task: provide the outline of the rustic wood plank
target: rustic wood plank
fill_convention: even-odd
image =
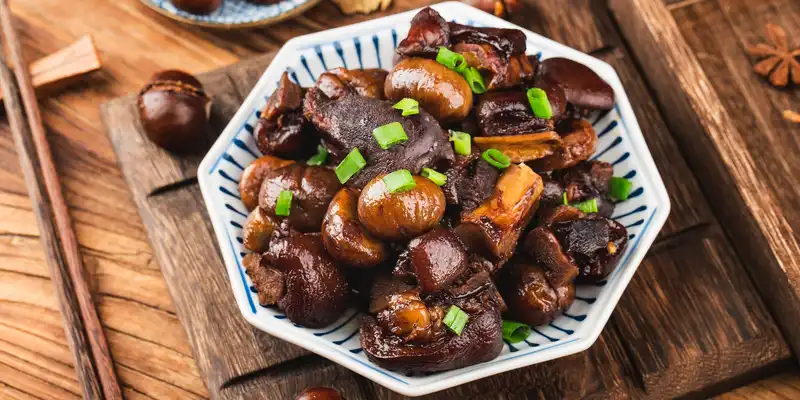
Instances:
[[[797,370],[795,369],[790,371],[772,376],[772,377],[755,382],[721,395],[716,398],[719,400],[771,400],[775,399],[788,400],[800,398],[800,376]]]
[[[730,11],[735,3],[740,11],[729,14],[763,14],[778,18],[796,18],[798,3],[790,1],[767,1],[758,6],[743,2],[702,2],[675,10],[682,23],[682,29],[660,0],[611,0],[611,7],[647,76],[663,109],[669,110],[672,117],[666,120],[703,187],[717,214],[759,289],[777,319],[796,354],[800,348],[800,285],[800,246],[796,232],[800,222],[796,211],[797,181],[794,135],[789,133],[792,128],[773,114],[763,115],[764,107],[753,104],[771,98],[753,75],[748,73],[742,46],[745,39],[737,36],[718,11],[721,3]]]

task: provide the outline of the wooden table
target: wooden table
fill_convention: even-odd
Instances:
[[[160,17],[134,0],[111,2],[104,0],[63,1],[53,0],[30,0],[13,2],[28,58],[33,59],[55,51],[87,33],[93,33],[105,65],[103,71],[66,91],[42,101],[44,117],[87,267],[91,272],[96,299],[126,397],[134,399],[161,398],[208,398],[208,391],[201,378],[138,215],[100,120],[99,105],[109,99],[136,91],[148,76],[161,69],[178,67],[196,73],[228,65],[240,59],[278,48],[289,38],[328,27],[360,21],[369,17],[330,18],[339,11],[330,4],[323,4],[302,17],[264,30],[240,32],[216,32],[186,27]],[[35,225],[7,126],[0,127],[0,324],[0,398],[76,399],[79,391]],[[800,398],[800,373],[786,361],[769,377],[724,394],[729,398]],[[715,219],[678,215],[667,227],[674,234],[701,235]],[[563,36],[553,39],[580,44],[582,51],[615,55],[613,45],[585,40],[562,27]],[[690,19],[699,3],[703,10],[717,8],[722,0],[670,1],[671,13]],[[604,1],[572,0],[568,3],[589,3],[611,24]],[[425,2],[409,1],[392,8],[389,13],[418,6]],[[536,29],[554,21],[514,21]],[[800,28],[800,15],[794,14],[783,19],[793,23],[795,32]],[[673,203],[673,213],[686,211]],[[529,6],[537,7],[541,1],[529,0]]]

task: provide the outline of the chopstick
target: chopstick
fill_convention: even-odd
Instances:
[[[40,239],[45,250],[52,280],[56,290],[68,340],[75,362],[75,368],[82,386],[84,399],[122,399],[120,387],[115,374],[105,335],[92,299],[77,241],[63,196],[29,73],[12,21],[12,16],[7,0],[0,0],[0,22],[4,44],[16,77],[16,83],[4,58],[0,53],[0,87],[5,95],[4,103],[26,183],[29,191],[40,232]]]

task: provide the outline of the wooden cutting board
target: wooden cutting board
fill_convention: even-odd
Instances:
[[[671,134],[605,8],[598,9],[596,1],[571,0],[571,13],[564,13],[556,2],[538,1],[527,5],[529,15],[516,15],[512,21],[605,60],[616,68],[630,97],[649,146],[670,193],[672,211],[667,224],[626,291],[599,340],[586,352],[484,379],[436,394],[436,398],[510,398],[641,397],[662,398],[691,394],[703,397],[749,381],[789,365],[792,354],[707,202],[700,187],[677,148]],[[203,154],[179,157],[160,150],[144,137],[136,111],[134,96],[112,100],[103,106],[103,117],[122,170],[129,185],[196,358],[212,396],[222,399],[244,398],[289,399],[307,386],[324,385],[339,388],[348,399],[402,398],[344,368],[252,328],[239,315],[194,173]],[[272,59],[271,53],[202,75],[201,80],[213,99],[212,131],[219,133]]]

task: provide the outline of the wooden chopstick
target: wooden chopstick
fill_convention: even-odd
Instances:
[[[47,256],[52,280],[56,288],[69,344],[75,360],[75,367],[82,385],[84,398],[122,399],[120,387],[115,374],[105,335],[92,299],[77,241],[63,196],[29,73],[12,20],[12,16],[7,0],[0,0],[0,22],[3,38],[16,78],[16,83],[3,59],[0,69],[0,86],[5,94],[5,104],[13,137],[15,141],[25,179],[32,201],[40,231],[40,237]]]

